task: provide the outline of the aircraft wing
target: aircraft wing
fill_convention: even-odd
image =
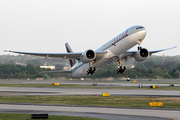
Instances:
[[[127,59],[134,56],[137,51],[127,51],[124,53],[123,54],[121,58],[122,59],[126,60]],[[149,51],[150,56],[155,53],[160,52],[167,50],[173,49],[177,47],[176,45],[175,47],[167,48],[166,49],[154,50]]]
[[[56,58],[69,59],[79,59],[82,53],[83,52],[79,52],[67,53],[43,53],[29,52],[14,51],[12,50],[4,50],[4,52],[9,52],[21,54],[24,54],[38,56],[47,58],[50,57]],[[104,51],[97,51],[99,52],[95,52],[98,59],[99,59],[103,57],[105,53]]]
[[[149,51],[150,55],[154,54],[155,53],[167,50],[173,49],[177,47],[178,46],[174,46],[174,47],[163,49],[157,50]]]

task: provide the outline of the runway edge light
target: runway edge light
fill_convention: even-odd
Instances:
[[[110,96],[110,93],[102,93],[102,96]]]
[[[156,86],[150,86],[150,88],[158,88],[160,86],[158,85]]]
[[[149,106],[163,106],[163,102],[149,102]]]
[[[97,83],[93,83],[93,86],[97,86]]]
[[[52,83],[52,85],[61,85],[58,83]]]
[[[169,87],[174,87],[174,84],[169,84]]]

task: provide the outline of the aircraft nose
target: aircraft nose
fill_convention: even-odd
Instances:
[[[138,32],[138,38],[139,40],[143,40],[145,38],[146,34],[146,30],[145,29]]]

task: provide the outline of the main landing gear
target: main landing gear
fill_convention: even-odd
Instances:
[[[87,71],[87,75],[91,74],[91,75],[95,72],[96,68],[94,67],[90,67]]]
[[[89,65],[89,69],[87,71],[87,75],[90,75],[88,74],[92,75],[96,70],[95,66],[94,68],[93,66],[92,68],[93,62],[90,62]]]
[[[126,69],[126,67],[124,66],[118,66],[118,69],[116,71],[117,74],[121,73],[122,74]]]
[[[123,74],[123,73],[126,69],[125,65],[124,67],[123,64],[123,59],[119,59],[116,63],[120,64],[119,65],[117,70],[116,71],[117,75],[118,74],[120,73]]]

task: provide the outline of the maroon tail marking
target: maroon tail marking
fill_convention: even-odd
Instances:
[[[75,60],[71,59],[69,59],[69,61],[72,68],[75,62]],[[70,53],[72,52],[66,47],[67,52]]]

